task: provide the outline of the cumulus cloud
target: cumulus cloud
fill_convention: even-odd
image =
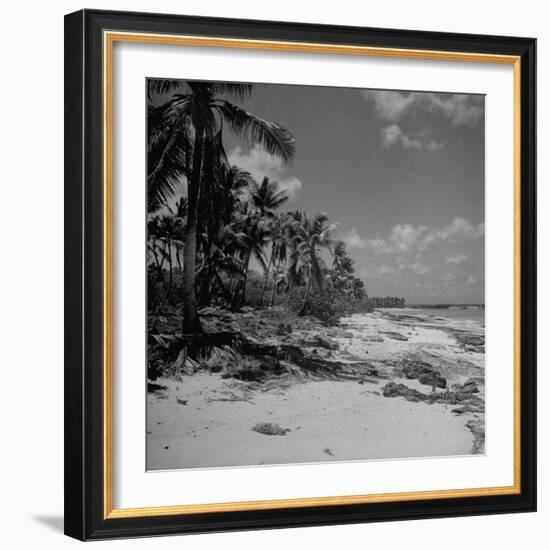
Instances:
[[[470,284],[475,284],[477,282],[476,278],[472,275],[470,275],[467,280],[467,283]]]
[[[423,225],[415,226],[411,224],[397,224],[390,231],[387,237],[366,240],[366,246],[375,253],[396,254],[421,253],[434,244],[444,242],[455,242],[474,239],[484,235],[484,223],[474,225],[464,218],[456,217],[446,226],[441,229]]]
[[[453,273],[448,272],[441,275],[441,281],[446,282],[451,282],[455,280],[456,280],[456,275]]]
[[[382,145],[386,148],[390,148],[396,146],[400,146],[405,149],[424,150],[431,152],[436,152],[444,149],[444,144],[433,141],[424,141],[419,134],[418,138],[413,138],[403,132],[397,124],[392,124],[381,129]]]
[[[481,95],[427,93],[421,92],[408,92],[365,90],[361,93],[365,99],[374,104],[376,114],[380,119],[395,122],[417,109],[423,112],[429,113],[440,114],[450,122],[451,126],[477,126],[483,118],[484,110],[484,101]]]
[[[456,255],[447,256],[446,259],[446,263],[448,264],[452,264],[457,265],[463,263],[467,261],[467,257],[465,255],[461,254],[454,254]]]
[[[423,275],[428,273],[431,271],[431,267],[420,262],[413,262],[415,263],[405,264],[403,263],[399,265],[399,270],[409,270],[419,275]]]
[[[369,270],[365,269],[361,270],[359,273],[360,276],[368,279],[375,279],[398,273],[398,269],[388,265],[383,264],[370,269]]]
[[[341,240],[345,243],[348,248],[353,249],[353,248],[358,249],[362,249],[366,247],[367,243],[357,232],[356,228],[352,228],[351,230],[345,233],[341,236]]]
[[[237,147],[228,153],[228,160],[231,165],[235,165],[249,172],[255,180],[260,181],[266,176],[272,180],[278,182],[280,190],[285,190],[291,200],[299,194],[302,188],[302,183],[298,178],[291,176],[286,176],[287,168],[284,163],[280,158],[270,154],[257,144],[247,152],[244,152],[241,147]]]
[[[481,223],[474,226],[467,220],[460,217],[455,217],[451,224],[450,224],[440,231],[440,236],[442,240],[447,240],[454,241],[466,238],[476,238],[484,235],[485,224]]]
[[[376,269],[376,273],[379,275],[385,275],[392,274],[396,272],[396,269],[390,266],[386,265],[381,265]]]
[[[427,151],[434,152],[440,151],[444,149],[445,145],[442,143],[436,142],[432,140],[432,141],[428,142],[424,147]]]

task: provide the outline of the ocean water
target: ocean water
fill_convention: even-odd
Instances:
[[[480,323],[485,323],[485,309],[477,308],[452,309],[428,308],[407,308],[407,312],[413,315],[415,314],[428,317],[456,320],[474,321]]]
[[[451,308],[447,309],[441,308],[379,308],[389,314],[404,315],[409,315],[421,319],[424,323],[432,325],[445,325],[451,327],[455,327],[464,330],[471,330],[474,332],[484,331],[485,325],[485,310],[478,308]]]

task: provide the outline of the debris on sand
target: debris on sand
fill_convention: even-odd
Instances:
[[[380,334],[385,334],[388,338],[399,341],[408,341],[408,337],[402,334],[397,332],[387,331],[379,331]]]
[[[266,435],[273,435],[282,436],[286,434],[291,431],[289,428],[283,428],[277,424],[263,422],[255,425],[252,429],[254,431]]]
[[[383,397],[395,397],[402,396],[407,400],[413,402],[425,401],[429,399],[429,396],[418,391],[414,389],[408,387],[400,383],[398,384],[394,382],[388,382],[383,389]]]
[[[321,347],[322,347],[329,350],[338,350],[339,346],[336,342],[334,342],[328,338],[323,337],[319,335],[315,338],[315,343]]]
[[[168,386],[158,384],[150,382],[148,382],[147,387],[147,392],[150,393],[157,393],[157,394],[165,391],[168,390]]]

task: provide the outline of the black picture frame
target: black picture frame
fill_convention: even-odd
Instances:
[[[65,531],[67,535],[84,540],[320,525],[536,511],[536,211],[535,202],[536,166],[536,39],[525,38],[272,22],[142,13],[84,10],[65,16]],[[519,56],[521,65],[520,252],[520,332],[521,336],[520,359],[521,490],[518,494],[290,508],[140,517],[104,518],[104,382],[103,360],[104,332],[104,281],[103,156],[104,138],[103,115],[103,34],[104,30],[133,32],[329,44]]]

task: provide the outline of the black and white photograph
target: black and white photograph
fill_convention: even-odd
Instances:
[[[162,79],[147,79],[147,337],[147,470],[157,470],[472,455],[485,453],[484,150],[484,96],[452,93]]]

